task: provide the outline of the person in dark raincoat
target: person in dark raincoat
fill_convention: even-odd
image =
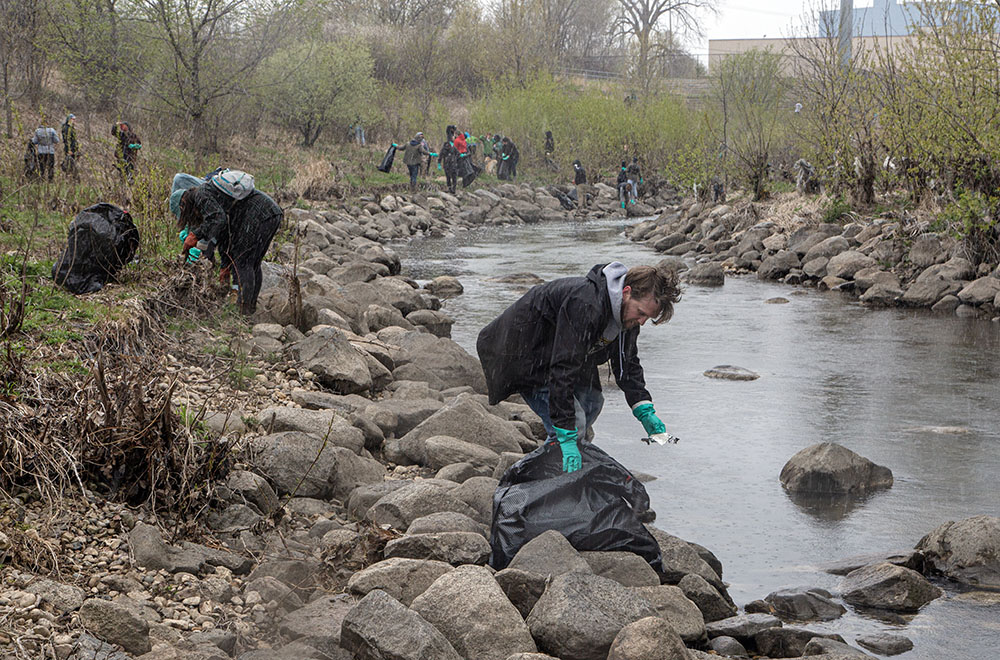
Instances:
[[[483,367],[491,406],[518,392],[542,419],[550,442],[557,441],[562,451],[564,472],[572,472],[581,467],[578,440],[583,440],[602,409],[604,401],[597,366],[609,361],[617,383],[647,435],[667,432],[664,423],[656,416],[637,352],[637,339],[642,325],[651,318],[655,325],[669,320],[680,293],[676,271],[666,267],[639,266],[629,269],[619,262],[594,266],[586,276],[562,278],[534,287],[478,333],[477,351]]]
[[[519,158],[519,152],[516,146],[509,137],[503,137],[502,142],[501,160],[498,172],[498,178],[504,180],[512,180],[516,179],[516,169]]]
[[[417,181],[423,161],[423,157],[429,155],[425,145],[423,132],[417,132],[413,139],[403,146],[404,153],[403,162],[407,166],[410,179],[410,193],[416,192],[417,186]]]
[[[452,194],[456,193],[459,154],[454,144],[454,139],[456,130],[455,126],[449,125],[446,129],[446,139],[439,153],[439,161],[445,174],[448,191]]]
[[[61,132],[64,151],[64,156],[61,167],[64,172],[71,176],[75,176],[77,172],[77,161],[79,148],[75,123],[76,118],[75,114],[70,113],[61,127]]]
[[[118,141],[117,157],[118,157],[117,165],[123,175],[127,180],[131,181],[135,169],[138,152],[142,146],[141,141],[128,123],[123,121],[114,125],[112,129],[112,134]]]
[[[283,211],[269,196],[257,189],[245,198],[237,201],[209,181],[183,191],[180,200],[180,215],[178,223],[184,237],[184,252],[191,263],[204,255],[210,259],[217,248],[223,265],[219,278],[224,280],[232,275],[238,288],[237,300],[241,312],[247,316],[254,313],[262,281],[261,263],[283,219]]]

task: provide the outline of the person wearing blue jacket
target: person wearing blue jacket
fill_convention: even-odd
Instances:
[[[562,278],[534,287],[479,332],[476,348],[484,370],[491,406],[518,392],[541,418],[546,429],[549,442],[558,442],[562,451],[564,472],[573,472],[582,466],[577,442],[583,441],[602,409],[604,401],[597,366],[610,361],[612,372],[634,414],[648,435],[666,433],[666,427],[655,412],[637,353],[637,336],[648,319],[657,324],[668,321],[681,295],[676,272],[667,266],[637,266],[630,269],[618,262],[595,265],[586,276]]]

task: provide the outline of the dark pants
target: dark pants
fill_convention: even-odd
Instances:
[[[53,154],[38,154],[39,172],[39,177],[44,177],[47,170],[47,177],[49,181],[53,180],[54,173],[55,155]]]
[[[447,186],[449,191],[454,194],[456,192],[457,180],[457,171],[453,169],[446,169],[445,171]]]
[[[589,388],[579,388],[574,391],[574,404],[578,437],[579,442],[586,442],[587,435],[603,408],[604,398],[600,390]],[[540,417],[547,432],[547,440],[554,440],[556,435],[549,411],[549,391],[547,386],[534,391],[520,393],[529,407]]]
[[[254,313],[262,281],[262,273],[261,264],[280,225],[283,215],[277,214],[266,218],[252,227],[243,227],[231,237],[231,244],[223,256],[223,266],[230,267],[232,276],[239,287],[238,300],[241,312],[247,316]]]
[[[415,164],[408,164],[407,166],[410,178],[410,182],[411,188],[416,186],[418,176],[420,175],[421,163]]]

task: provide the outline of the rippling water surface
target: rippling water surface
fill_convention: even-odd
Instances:
[[[659,327],[645,326],[639,338],[640,356],[658,412],[680,444],[649,447],[637,441],[643,433],[612,381],[605,387],[607,404],[596,426],[596,442],[629,468],[656,476],[647,486],[661,528],[712,549],[723,563],[732,596],[741,605],[781,587],[807,585],[836,589],[840,579],[817,570],[817,564],[859,554],[910,548],[939,523],[979,514],[1000,515],[1000,324],[902,310],[870,311],[837,294],[770,284],[750,278],[728,278],[722,288],[687,287],[670,323]],[[594,264],[618,259],[629,266],[659,260],[655,252],[625,240],[621,220],[476,230],[445,239],[421,239],[393,246],[403,259],[405,274],[421,281],[443,274],[457,275],[466,291],[443,308],[456,319],[452,337],[474,355],[477,331],[525,291],[489,278],[527,271],[547,279],[584,273]],[[856,635],[893,629],[913,639],[916,648],[903,658],[984,660],[996,658],[1000,631],[1000,593],[982,599],[947,588],[949,592],[903,625],[882,622],[850,612],[839,621],[809,627],[837,631],[851,642]],[[849,508],[809,508],[790,501],[777,480],[782,466],[796,451],[820,441],[835,441],[893,470],[895,486]],[[709,380],[701,372],[719,364],[739,365],[761,374],[755,382]],[[786,297],[788,304],[764,304],[767,298]]]

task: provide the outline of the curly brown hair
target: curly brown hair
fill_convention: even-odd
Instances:
[[[630,287],[632,298],[643,298],[651,294],[660,306],[660,311],[657,317],[651,321],[656,325],[667,321],[672,317],[674,304],[680,301],[682,292],[680,287],[678,274],[675,268],[667,264],[662,263],[655,266],[642,265],[630,268],[625,276],[624,286]]]
[[[192,230],[200,225],[202,221],[201,213],[194,202],[194,188],[190,188],[183,193],[180,202],[180,212],[178,219],[177,226],[182,229],[186,227]]]

